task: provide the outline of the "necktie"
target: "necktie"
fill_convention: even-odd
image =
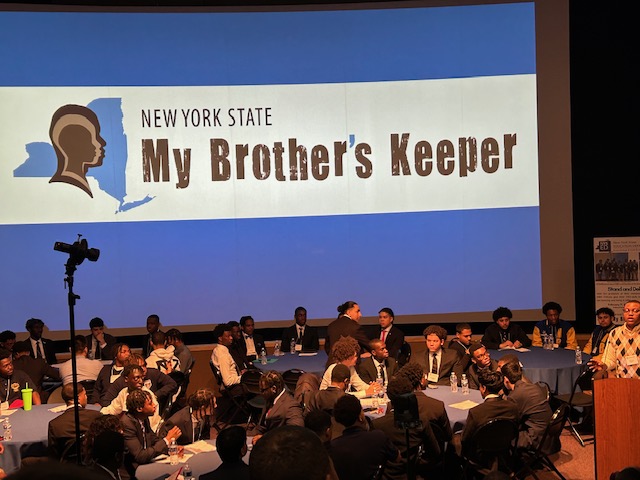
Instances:
[[[383,383],[386,383],[386,381],[384,369],[384,365],[382,363],[378,365],[380,366],[379,367],[380,375],[383,381]]]
[[[438,366],[437,353],[433,353],[432,356],[432,364],[431,373],[438,374]]]
[[[381,339],[384,343],[386,340],[387,332],[386,330],[382,330],[381,335]]]
[[[39,339],[37,342],[36,340],[36,358],[42,358],[41,347]]]
[[[298,337],[296,343],[299,344],[301,343],[302,339],[302,329],[300,326],[298,329]]]

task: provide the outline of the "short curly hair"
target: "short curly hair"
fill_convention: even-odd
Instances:
[[[336,341],[332,347],[331,352],[332,358],[334,362],[338,363],[347,360],[355,355],[359,355],[360,351],[360,347],[357,341],[353,337],[347,336],[349,337],[343,337]]]
[[[423,332],[425,339],[430,335],[434,334],[438,336],[441,340],[446,340],[447,336],[447,332],[444,328],[439,325],[428,325]]]
[[[275,386],[278,393],[284,389],[284,381],[281,373],[273,370],[271,370],[262,374],[260,378],[260,388],[269,388]]]
[[[414,389],[420,386],[424,375],[424,371],[423,367],[419,364],[414,362],[410,362],[401,367],[396,374],[406,377],[409,381]]]
[[[143,408],[147,400],[147,399],[151,399],[150,393],[145,390],[139,389],[138,390],[134,390],[129,393],[126,400],[126,406],[128,411],[133,414],[137,412],[137,410]]]

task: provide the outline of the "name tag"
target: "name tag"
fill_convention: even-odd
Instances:
[[[439,375],[435,373],[429,373],[427,376],[427,378],[428,382],[437,383],[439,379]]]
[[[295,351],[298,352],[302,351],[302,345],[300,344],[296,344],[295,347]]]
[[[638,363],[638,357],[635,355],[629,355],[625,357],[626,364],[629,365],[637,365]]]

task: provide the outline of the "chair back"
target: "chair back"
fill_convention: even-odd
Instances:
[[[410,361],[411,356],[412,352],[410,344],[408,342],[404,341],[397,355],[396,359],[399,366],[401,367]]]
[[[573,400],[579,387],[581,391],[588,390],[592,390],[593,377],[594,373],[589,367],[586,363],[582,368],[580,375],[576,379],[573,385],[572,391],[568,403],[572,405]]]
[[[302,369],[289,369],[282,374],[284,382],[286,386],[290,392],[294,393],[296,388],[297,383],[301,375],[305,373]]]
[[[60,403],[66,403],[63,399],[61,394],[62,390],[62,386],[59,386],[52,391],[47,400],[48,405],[49,404]]]
[[[517,438],[518,432],[518,425],[514,420],[502,418],[495,418],[482,425],[476,432],[471,442],[475,449],[471,453],[474,460],[481,460],[510,454]]]
[[[80,382],[79,382],[84,388],[89,399],[92,397],[96,381],[94,380],[85,380]]]
[[[241,384],[244,386],[245,392],[252,394],[259,395],[262,393],[260,388],[259,381],[263,373],[262,371],[255,369],[249,369],[242,374],[241,380]]]
[[[554,412],[549,421],[537,449],[544,454],[549,455],[559,452],[561,448],[560,441],[560,436],[562,432],[570,411],[568,404],[561,404]]]
[[[214,364],[212,360],[209,361],[210,368],[220,390],[222,390],[223,386],[222,377],[220,372]]]

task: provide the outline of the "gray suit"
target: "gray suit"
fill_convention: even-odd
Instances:
[[[508,395],[508,399],[516,403],[518,410],[520,425],[520,430],[518,440],[518,447],[526,448],[531,447],[537,447],[546,428],[548,422],[552,415],[552,412],[548,402],[546,393],[540,385],[528,383],[521,380],[516,382],[514,390],[510,391]]]

